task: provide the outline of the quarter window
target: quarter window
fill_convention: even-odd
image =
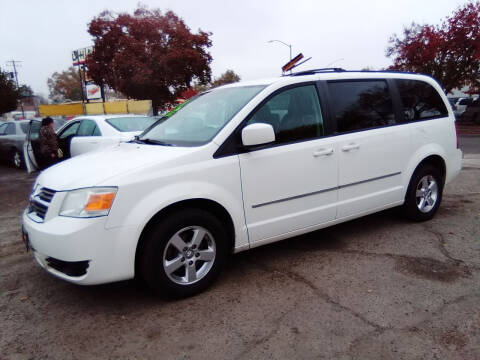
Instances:
[[[314,85],[309,85],[292,88],[284,91],[276,95],[270,99],[256,111],[252,117],[248,120],[247,124],[260,123],[271,124],[275,132],[276,143],[285,143],[316,138],[323,135],[323,120],[318,97],[316,89]]]
[[[393,108],[393,104],[386,81],[382,80],[371,80],[367,81],[347,81],[329,82],[328,85],[335,119],[337,126],[337,133],[343,133],[353,131],[373,128],[395,124],[395,118]]]
[[[402,122],[408,122],[435,118],[448,116],[448,111],[442,99],[436,90],[432,86],[425,82],[416,80],[401,80],[397,79],[396,81],[397,85],[403,105],[403,117]]]

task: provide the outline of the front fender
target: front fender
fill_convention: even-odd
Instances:
[[[224,207],[232,219],[235,233],[235,251],[239,251],[249,247],[248,235],[244,219],[242,198],[238,165],[230,167],[229,171],[220,168],[216,169],[210,169],[208,178],[215,177],[218,181],[207,181],[210,179],[188,180],[189,176],[183,175],[184,180],[177,176],[173,179],[164,179],[153,178],[141,185],[137,183],[120,186],[106,224],[107,229],[122,227],[136,227],[135,235],[125,243],[121,244],[129,254],[135,254],[136,248],[142,232],[146,225],[156,214],[170,205],[186,200],[197,199],[204,199],[213,201]]]

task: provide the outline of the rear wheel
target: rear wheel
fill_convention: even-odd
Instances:
[[[416,170],[410,182],[407,192],[404,206],[402,206],[407,217],[415,221],[424,221],[433,218],[439,207],[441,202],[443,190],[443,178],[439,170],[431,165],[427,164],[422,166]]]
[[[154,291],[176,297],[184,297],[193,295],[207,288],[218,276],[227,256],[227,234],[221,223],[214,215],[200,209],[186,209],[174,213],[162,220],[151,229],[147,235],[141,255],[141,271],[143,279]]]

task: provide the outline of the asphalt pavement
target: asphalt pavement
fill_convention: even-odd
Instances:
[[[219,281],[210,290],[191,298],[173,301],[155,297],[138,282],[129,281],[99,286],[81,287],[53,278],[37,265],[21,244],[19,216],[25,205],[35,176],[0,165],[0,303],[0,359],[7,359],[272,359],[480,359],[480,138],[460,138],[466,160],[471,159],[471,164],[466,164],[457,179],[446,187],[443,201],[436,218],[425,223],[412,223],[400,217],[395,209],[390,210],[232,256]]]

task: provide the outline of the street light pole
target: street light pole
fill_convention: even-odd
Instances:
[[[289,47],[290,60],[292,60],[292,45],[290,44],[288,44],[280,40],[269,40],[268,43],[277,42],[281,43],[286,46]]]
[[[21,61],[11,60],[12,61],[8,61],[7,64],[13,66],[16,83],[17,89],[19,89],[18,75],[16,65],[20,63],[21,63]],[[25,118],[25,116],[23,104],[22,96],[20,93],[20,98],[19,100],[21,108],[22,114],[22,118]]]

